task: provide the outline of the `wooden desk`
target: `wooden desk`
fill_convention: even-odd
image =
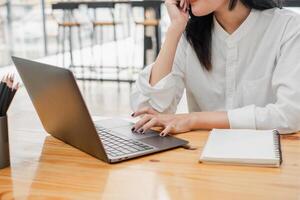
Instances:
[[[118,164],[109,165],[90,156],[53,138],[45,133],[24,90],[21,90],[17,97],[10,114],[10,134],[12,163],[10,168],[0,170],[0,199],[51,199],[55,198],[64,199],[121,199],[154,200],[161,199],[165,200],[182,199],[186,200],[195,199],[263,199],[300,200],[300,134],[284,136],[282,141],[284,162],[281,168],[266,168],[231,166],[211,165],[198,164],[197,160],[209,133],[205,131],[193,132],[177,136],[188,140],[199,149],[194,151],[178,149],[128,161]],[[96,108],[99,102],[85,93],[86,101]],[[98,91],[85,89],[97,97],[104,91],[104,87]],[[129,95],[122,88],[120,95]],[[128,111],[120,110],[121,114]],[[105,98],[100,101],[106,102]]]

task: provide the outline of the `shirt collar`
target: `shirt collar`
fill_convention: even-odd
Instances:
[[[227,33],[219,23],[216,19],[214,15],[213,19],[214,23],[213,34],[214,34],[219,38],[227,42],[238,42],[242,37],[248,33],[255,24],[257,20],[259,15],[259,11],[252,9],[249,15],[246,19],[239,27],[236,31],[231,34]]]

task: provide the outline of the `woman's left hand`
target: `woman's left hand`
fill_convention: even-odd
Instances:
[[[140,133],[144,133],[151,128],[156,127],[161,127],[164,129],[163,130],[160,134],[160,136],[166,136],[167,134],[174,133],[181,133],[191,131],[191,114],[162,114],[158,112],[151,108],[143,108],[139,110],[132,114],[133,117],[136,117],[141,116],[141,119],[136,123],[132,129],[132,131],[134,131]]]

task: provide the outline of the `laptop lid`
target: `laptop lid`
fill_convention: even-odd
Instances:
[[[104,161],[108,162],[108,158],[102,145],[91,118],[83,99],[72,72],[70,70],[53,66],[32,61],[16,57],[11,57],[27,90],[34,106],[46,131],[53,136],[75,147]]]

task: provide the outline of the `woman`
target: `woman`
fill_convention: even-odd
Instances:
[[[132,106],[134,110],[133,117],[141,116],[140,120],[134,125],[133,130],[142,133],[152,127],[162,127],[161,137],[171,133],[180,133],[198,129],[226,128],[241,129],[277,129],[282,133],[290,133],[300,130],[300,16],[285,9],[280,9],[281,5],[280,1],[268,0],[190,0],[190,13],[187,2],[181,0],[179,7],[176,0],[166,0],[165,4],[167,8],[171,23],[166,34],[166,39],[155,62],[142,71],[136,83],[136,88],[131,97]],[[185,114],[174,114],[177,106],[182,96],[184,89],[186,89],[189,113]]]

